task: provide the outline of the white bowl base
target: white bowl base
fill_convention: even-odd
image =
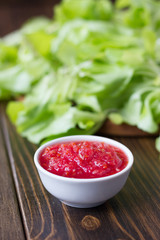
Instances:
[[[105,201],[96,203],[87,204],[83,203],[85,204],[78,203],[75,203],[67,202],[60,200],[60,201],[66,205],[71,207],[82,208],[89,208],[96,207],[103,204]]]

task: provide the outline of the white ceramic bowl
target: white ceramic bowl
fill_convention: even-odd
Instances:
[[[125,183],[127,179],[133,163],[133,156],[131,152],[127,147],[120,143],[114,140],[108,139],[108,138],[89,135],[80,135],[76,136],[71,136],[59,138],[55,140],[50,141],[38,148],[34,156],[34,161],[36,166],[42,182],[47,191],[53,195],[61,201],[67,205],[74,207],[83,208],[94,207],[99,205],[103,203],[107,200],[111,198],[115,195],[121,190]],[[39,163],[39,156],[42,150],[46,147],[55,144],[60,143],[69,142],[72,141],[95,141],[104,142],[111,145],[115,146],[121,149],[128,157],[128,163],[126,167],[121,171],[113,175],[99,178],[87,179],[83,179],[71,178],[59,176],[49,172],[42,167]]]

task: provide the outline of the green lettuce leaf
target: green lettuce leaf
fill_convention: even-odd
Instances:
[[[154,133],[158,131],[160,120],[160,43],[160,18],[159,10],[160,3],[154,0],[117,0],[115,6],[108,0],[63,0],[55,9],[54,19],[49,19],[41,17],[30,20],[19,29],[0,40],[0,100],[24,95],[23,101],[13,101],[8,104],[7,112],[11,120],[16,126],[19,133],[30,141],[36,143],[41,143],[57,137],[73,134],[92,134],[97,131],[107,117],[116,124],[124,122],[137,127],[149,133]]]
[[[55,19],[59,22],[63,22],[78,18],[89,19],[103,20],[107,20],[111,18],[112,16],[112,5],[110,1],[102,0],[97,1],[95,0],[75,0],[77,1],[69,0],[63,0],[62,3],[55,8]]]
[[[156,144],[155,142],[156,146],[157,151],[159,151],[160,153],[160,135],[157,139],[156,137]]]

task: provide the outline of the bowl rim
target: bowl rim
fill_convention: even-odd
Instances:
[[[37,169],[49,177],[54,178],[52,179],[62,180],[68,182],[74,182],[78,183],[87,182],[97,182],[104,181],[115,178],[122,175],[131,169],[132,165],[133,165],[134,159],[133,155],[129,148],[127,147],[123,144],[118,141],[114,140],[110,138],[106,137],[91,135],[72,135],[70,136],[62,137],[49,141],[46,143],[40,146],[36,151],[34,155],[34,163]],[[95,141],[104,142],[114,146],[118,147],[127,155],[128,159],[128,163],[126,167],[119,172],[112,175],[107,176],[103,177],[91,178],[75,178],[60,176],[50,172],[43,168],[40,164],[38,160],[40,154],[45,147],[50,146],[54,144],[62,143],[66,142],[70,142],[73,141]]]

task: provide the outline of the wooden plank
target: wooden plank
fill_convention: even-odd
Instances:
[[[26,233],[28,239],[56,239],[65,240],[70,239],[87,240],[108,239],[113,240],[118,239],[133,240],[157,240],[160,235],[160,230],[159,226],[160,218],[159,204],[160,194],[160,180],[159,176],[160,166],[160,160],[154,146],[154,138],[115,138],[128,146],[134,154],[135,158],[135,162],[127,183],[121,192],[101,206],[90,209],[76,209],[62,204],[55,198],[45,191],[41,183],[33,162],[33,155],[37,147],[19,136],[12,125],[6,119],[3,123],[3,128],[6,136],[6,140],[8,151],[12,153],[16,170],[16,174],[19,185],[19,198],[23,219],[25,225]]]
[[[1,123],[0,126],[0,238],[1,240],[12,239],[17,240],[21,240],[25,239],[23,227],[21,220],[21,215],[20,213],[18,204],[14,185],[13,181],[12,174],[9,164],[8,157],[5,148],[3,134],[2,136]],[[0,119],[0,124],[1,122],[1,117]]]
[[[5,139],[14,177],[14,181],[16,186],[19,203],[23,220],[23,222],[27,239],[57,239],[66,239],[67,233],[64,220],[63,215],[61,204],[57,199],[51,197],[44,189],[41,183],[37,172],[35,167],[33,163],[33,155],[37,147],[29,143],[18,135],[13,127],[6,119],[4,115],[4,108],[3,110],[3,120],[2,125],[5,137]]]

